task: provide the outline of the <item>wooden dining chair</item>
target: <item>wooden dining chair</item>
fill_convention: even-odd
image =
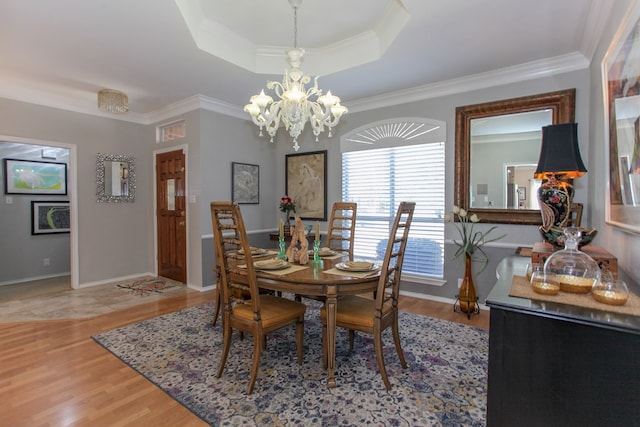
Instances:
[[[391,327],[396,350],[403,369],[407,367],[400,341],[398,319],[398,299],[402,268],[409,231],[415,208],[415,202],[402,202],[399,206],[391,231],[380,273],[375,299],[359,296],[346,296],[338,301],[336,308],[336,326],[348,329],[349,333],[350,349],[353,349],[355,330],[373,335],[375,351],[379,370],[387,390],[391,388],[384,362],[382,347],[382,333],[386,328]],[[323,345],[323,361],[325,368],[327,364],[327,327],[326,310],[323,306],[321,310]]]
[[[335,252],[348,255],[349,260],[353,260],[355,230],[357,210],[357,204],[353,202],[334,202],[328,224],[327,235],[324,246],[329,248]],[[324,301],[326,297],[318,296],[311,296],[295,294],[295,300],[300,301],[303,296],[307,298],[320,301]]]
[[[335,202],[332,207],[328,227],[326,241],[324,246],[328,247],[334,251],[341,253],[348,254],[349,260],[353,260],[354,242],[357,208],[357,204],[353,202]]]
[[[242,216],[238,204],[233,202],[211,202],[211,211],[217,266],[220,272],[220,293],[222,301],[223,348],[217,378],[222,375],[230,349],[233,329],[253,335],[253,362],[247,391],[247,395],[252,393],[257,376],[266,335],[289,325],[295,324],[296,328],[297,356],[298,364],[302,364],[305,304],[284,298],[259,292],[255,271],[251,258],[247,257],[246,270],[246,285],[232,281],[227,256],[241,248],[246,255],[251,253]],[[250,294],[250,300],[237,296],[238,291]]]

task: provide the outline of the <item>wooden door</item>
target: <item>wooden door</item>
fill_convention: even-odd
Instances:
[[[187,279],[186,232],[186,196],[185,191],[186,157],[182,150],[156,154],[156,193],[157,239],[158,275],[164,277],[185,283]]]

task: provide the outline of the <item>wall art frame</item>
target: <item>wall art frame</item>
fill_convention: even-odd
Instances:
[[[259,204],[260,191],[259,184],[260,179],[259,174],[259,165],[247,164],[246,163],[232,162],[232,186],[231,190],[232,196],[232,201],[236,202],[239,204]]]
[[[96,157],[96,201],[99,203],[126,203],[135,201],[136,189],[136,178],[135,157],[126,155],[98,153]],[[116,180],[122,188],[121,192],[113,193],[115,187],[112,181],[115,169],[111,168],[114,165],[119,165],[120,169],[116,174],[118,176]]]
[[[57,195],[67,195],[67,164],[63,163],[5,158],[4,161],[5,194]]]
[[[70,233],[70,205],[68,201],[31,201],[31,234],[35,235],[47,234]]]
[[[608,182],[606,194],[606,222],[627,231],[640,234],[640,70],[637,66],[637,59],[640,54],[640,3],[635,3],[629,10],[615,35],[602,63],[603,89],[606,157],[608,161]]]
[[[285,186],[286,195],[293,199],[296,206],[296,213],[301,219],[326,221],[327,217],[327,150],[314,152],[300,153],[286,155],[286,163]]]

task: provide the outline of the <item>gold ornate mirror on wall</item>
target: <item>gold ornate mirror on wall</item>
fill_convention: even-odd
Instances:
[[[521,186],[510,195],[510,174],[520,166],[524,170],[532,164],[537,164],[541,137],[536,135],[544,125],[575,122],[575,88],[561,91],[460,107],[456,108],[455,163],[454,204],[465,209],[471,214],[476,213],[482,222],[541,225],[542,221],[539,209],[530,208],[536,203],[523,203],[524,200],[530,200],[537,196]],[[490,123],[520,122],[526,117],[528,121],[534,120],[535,133],[528,129],[522,130],[504,128],[491,130],[492,138],[478,136],[475,142],[472,130],[482,127],[488,128]],[[484,158],[491,158],[491,165],[480,159],[480,150],[472,150],[472,143],[483,144]],[[489,139],[503,145],[491,152],[487,153]],[[523,140],[519,143],[538,145],[510,150],[503,147],[516,147],[516,140]],[[505,153],[512,151],[519,153],[520,158],[511,158]],[[475,176],[487,177],[481,181],[470,179],[473,171]],[[529,158],[522,157],[527,150]],[[498,183],[491,186],[489,182]],[[473,158],[475,151],[477,159]],[[494,191],[495,197],[490,196]]]

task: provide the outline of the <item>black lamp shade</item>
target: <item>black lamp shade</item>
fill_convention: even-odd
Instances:
[[[546,126],[542,127],[542,141],[539,161],[533,177],[540,179],[551,173],[561,175],[566,178],[577,178],[585,174],[587,171],[582,161],[579,149],[577,134],[577,123],[565,123]]]

